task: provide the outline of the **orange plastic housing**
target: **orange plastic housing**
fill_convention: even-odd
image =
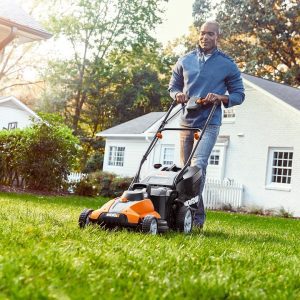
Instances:
[[[144,199],[139,201],[126,202],[129,204],[125,208],[118,212],[119,213],[126,215],[129,223],[134,224],[138,224],[142,218],[143,219],[146,215],[153,215],[153,216],[158,219],[162,217],[154,210],[153,202],[149,199]],[[121,198],[117,198],[109,201],[100,208],[96,210],[93,211],[89,217],[91,221],[97,221],[100,215],[103,213],[109,212],[109,210],[113,204],[118,204],[116,203],[120,202],[124,203]]]

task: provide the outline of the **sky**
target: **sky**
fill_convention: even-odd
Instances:
[[[188,29],[190,25],[192,25],[193,21],[192,12],[192,7],[195,0],[169,0],[165,7],[166,7],[166,11],[163,17],[163,23],[157,27],[156,34],[157,39],[164,45],[166,45],[168,41],[176,39],[176,38],[188,33]]]

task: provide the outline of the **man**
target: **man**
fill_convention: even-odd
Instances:
[[[203,128],[212,106],[215,101],[219,104],[201,140],[192,160],[191,164],[197,166],[202,169],[203,176],[201,184],[198,204],[195,212],[194,225],[202,228],[205,220],[205,214],[202,195],[205,181],[206,170],[209,157],[217,139],[221,123],[222,115],[221,102],[226,108],[241,104],[245,98],[244,89],[239,69],[230,57],[220,51],[217,47],[217,43],[220,33],[220,25],[215,21],[207,21],[200,27],[199,44],[196,50],[189,52],[178,60],[173,70],[169,86],[170,96],[179,103],[187,103],[189,98],[194,97],[204,98],[203,104],[195,109],[191,110],[185,108],[181,117],[181,127],[196,127]],[[192,131],[184,130],[180,134],[180,145],[181,163],[184,164],[187,160],[193,148],[194,142],[194,136]],[[227,90],[228,95],[225,94]]]

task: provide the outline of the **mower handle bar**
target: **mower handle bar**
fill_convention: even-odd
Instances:
[[[189,166],[193,156],[199,143],[202,138],[205,131],[215,111],[218,104],[217,102],[214,103],[207,119],[202,129],[198,128],[164,128],[167,123],[173,116],[169,119],[168,118],[170,114],[173,109],[177,104],[177,100],[173,100],[173,101],[158,129],[148,148],[143,156],[139,166],[139,168],[128,189],[132,190],[134,184],[138,182],[142,166],[147,159],[148,156],[154,147],[158,140],[157,134],[167,130],[188,130],[201,131],[201,133],[198,140],[189,157],[187,161],[175,179],[175,183],[181,178],[185,171],[188,166]],[[177,112],[173,115],[175,115],[182,109],[186,106],[183,104],[181,109]]]
[[[156,136],[159,131],[164,128],[168,121],[168,118],[170,114],[173,109],[177,104],[177,100],[175,98],[172,103],[167,112],[160,126],[150,144],[146,152],[143,156],[139,166],[139,168],[128,189],[131,190],[132,190],[133,186],[133,184],[138,182],[141,170],[143,164],[146,160],[148,156],[154,147],[158,140],[157,136]]]

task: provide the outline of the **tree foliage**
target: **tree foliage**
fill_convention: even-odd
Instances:
[[[61,106],[65,108],[67,117],[71,119],[73,130],[75,134],[80,134],[80,123],[82,116],[82,112],[88,104],[89,100],[99,93],[96,89],[107,87],[110,83],[110,74],[108,57],[115,48],[121,51],[125,51],[130,50],[132,45],[137,44],[144,46],[155,43],[149,33],[160,20],[159,16],[160,10],[160,1],[150,0],[143,1],[135,0],[98,0],[94,1],[80,0],[68,1],[68,9],[60,13],[56,13],[51,19],[49,26],[50,30],[58,37],[63,36],[69,43],[72,48],[71,58],[67,60],[54,62],[49,67],[53,70],[51,84],[56,87],[56,91],[57,98],[64,100]],[[106,89],[106,93],[105,102],[109,100],[109,89]],[[110,112],[105,110],[106,115],[101,118],[105,118],[109,117]]]
[[[222,48],[236,59],[244,72],[277,81],[287,83],[294,86],[300,86],[300,3],[296,0],[222,0],[216,5],[209,1],[205,0],[195,0],[193,8],[193,12],[195,19],[195,25],[198,26],[212,16],[212,12],[215,12],[216,18],[220,23],[223,31],[223,37]]]
[[[57,13],[50,18],[49,31],[53,32],[57,38],[63,38],[71,50],[65,59],[51,60],[46,75],[47,86],[40,109],[50,111],[59,111],[73,131],[83,142],[83,155],[82,166],[84,165],[91,150],[104,145],[95,139],[96,133],[109,127],[148,112],[162,109],[162,103],[167,102],[167,83],[170,70],[170,61],[159,52],[159,45],[151,36],[151,30],[160,22],[161,4],[166,0],[148,0],[144,1],[134,0],[106,0],[86,1],[76,0],[66,2],[67,8],[61,13]]]

